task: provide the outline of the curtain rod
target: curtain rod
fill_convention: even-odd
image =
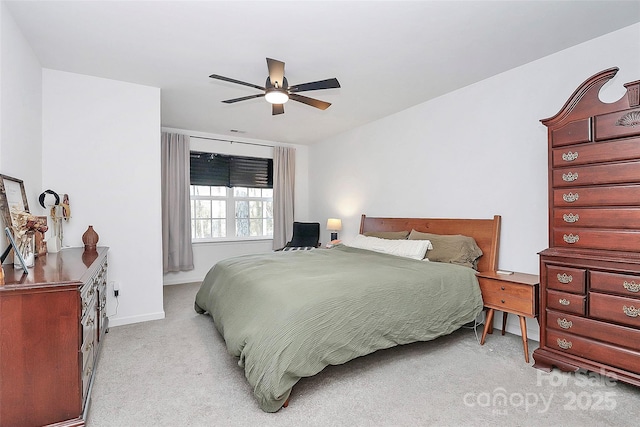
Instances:
[[[215,138],[199,136],[189,135],[192,138],[196,138],[210,140],[225,142],[228,142],[232,144],[235,143],[249,145],[258,146],[269,147],[273,148],[276,146],[273,145],[263,144],[248,142],[244,142],[232,140]]]

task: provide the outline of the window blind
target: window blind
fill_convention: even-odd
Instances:
[[[224,155],[212,153],[190,151],[190,179],[191,185],[262,188],[273,188],[273,160],[271,159]]]

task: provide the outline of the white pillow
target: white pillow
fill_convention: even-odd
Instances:
[[[397,256],[405,257],[418,260],[424,260],[427,250],[434,248],[429,240],[391,240],[361,235],[357,235],[351,240],[344,243],[347,246],[379,252]]]

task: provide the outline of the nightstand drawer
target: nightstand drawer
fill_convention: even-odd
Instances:
[[[535,292],[536,288],[534,286],[512,283],[484,278],[480,278],[479,283],[480,283],[483,300],[485,306],[502,311],[507,311],[532,317],[536,315],[535,298]]]

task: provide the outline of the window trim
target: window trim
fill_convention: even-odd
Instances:
[[[211,245],[237,243],[246,243],[270,241],[273,241],[273,237],[263,236],[256,236],[240,237],[234,236],[236,237],[213,238],[193,240],[190,242],[194,245]]]

